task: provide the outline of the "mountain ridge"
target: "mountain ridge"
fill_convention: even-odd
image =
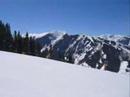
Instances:
[[[67,62],[85,66],[89,66],[89,67],[101,69],[103,67],[107,68],[104,70],[107,70],[115,72],[119,72],[121,66],[120,66],[123,61],[126,61],[127,63],[126,71],[129,71],[130,63],[130,38],[129,36],[121,35],[113,35],[103,36],[105,35],[97,36],[81,35],[75,34],[77,35],[71,35],[69,34],[56,31],[57,32],[49,32],[42,36],[37,38],[36,36],[36,41],[41,44],[42,47],[41,52],[43,56],[44,57]]]

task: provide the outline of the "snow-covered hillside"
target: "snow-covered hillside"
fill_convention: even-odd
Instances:
[[[65,63],[47,59],[29,56],[11,53],[0,51],[0,97],[129,97],[129,75],[127,74],[114,73],[95,69],[85,68],[81,66]]]

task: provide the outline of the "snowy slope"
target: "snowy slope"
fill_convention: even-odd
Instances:
[[[43,33],[33,33],[28,35],[33,37],[37,38],[40,38],[44,36],[50,32],[45,32]],[[25,36],[25,35],[24,34],[24,36]]]
[[[118,74],[100,70],[84,68],[84,67],[56,61],[52,60],[35,57],[17,54],[0,51],[0,97],[129,97],[129,75],[125,74]]]

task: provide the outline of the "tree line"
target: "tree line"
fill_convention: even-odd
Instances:
[[[40,52],[41,48],[40,44],[36,41],[35,37],[29,36],[28,32],[27,31],[25,36],[22,36],[20,32],[21,31],[17,31],[11,32],[11,28],[9,24],[7,23],[3,23],[1,20],[0,22],[0,50],[13,52],[18,53],[32,55],[36,56],[40,56]]]

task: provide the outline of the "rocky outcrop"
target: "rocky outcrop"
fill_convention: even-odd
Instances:
[[[70,35],[63,33],[56,32],[52,33],[49,33],[41,37],[37,38],[37,41],[41,44],[43,48],[41,50],[42,56],[45,57],[57,60],[73,63],[80,65],[86,66],[94,68],[101,69],[104,67],[104,71],[105,70],[116,72],[119,72],[120,70],[121,62],[123,61],[127,61],[128,64],[127,65],[126,71],[129,71],[130,65],[130,37],[128,36],[111,36],[101,36],[93,37],[85,35]]]

